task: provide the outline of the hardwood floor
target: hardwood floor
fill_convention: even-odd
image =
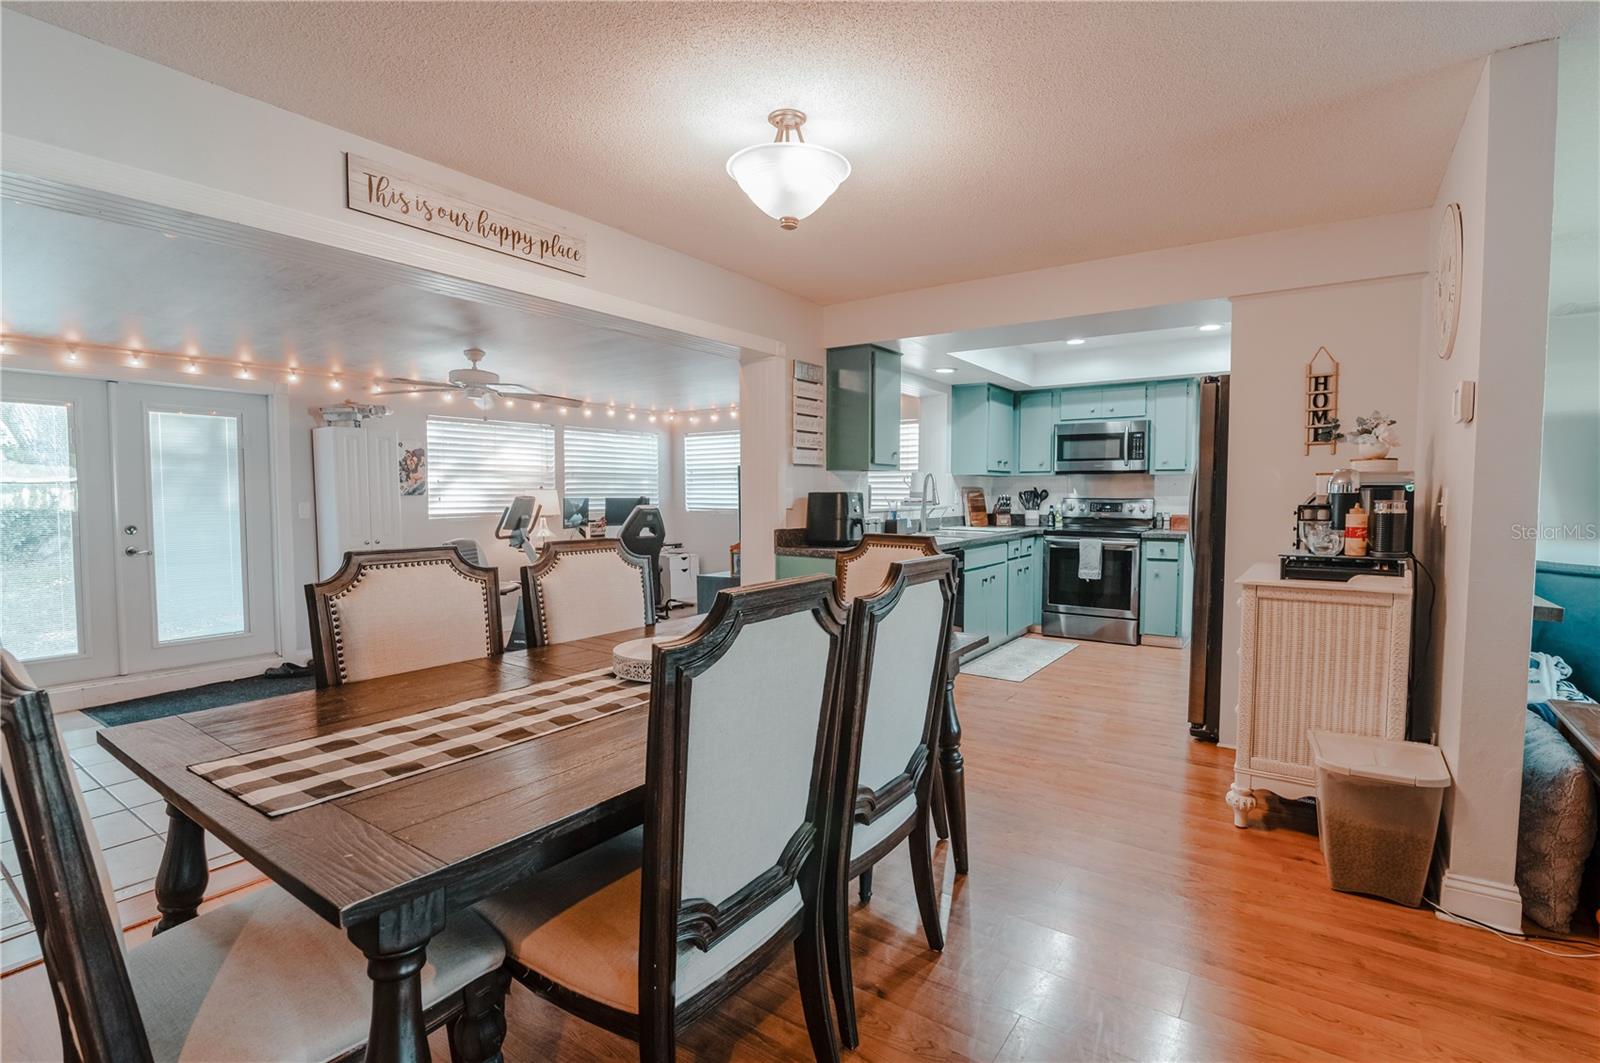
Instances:
[[[969,677],[958,679],[972,841],[972,873],[956,879],[944,844],[936,852],[936,870],[943,876],[947,945],[942,955],[925,949],[905,857],[895,853],[877,866],[873,901],[853,912],[854,952],[863,1046],[845,1058],[871,1061],[1152,1059],[1567,1060],[1592,1059],[1600,1042],[1600,961],[1554,958],[1420,911],[1329,890],[1312,821],[1296,806],[1256,813],[1251,830],[1236,830],[1223,800],[1233,753],[1190,740],[1183,719],[1187,662],[1183,651],[1085,644],[1022,684]],[[810,1058],[792,966],[785,958],[680,1042],[682,1060],[790,1060]],[[507,1061],[637,1060],[634,1047],[512,987]],[[5,1006],[4,1059],[50,1058],[54,1019],[37,984],[15,985],[39,968],[0,983]],[[449,1058],[444,1039],[434,1036],[434,1058]]]

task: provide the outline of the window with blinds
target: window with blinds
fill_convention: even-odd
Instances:
[[[568,428],[564,430],[564,474],[563,495],[570,497],[587,497],[593,500],[611,496],[644,496],[655,502],[659,501],[660,436],[656,433]],[[602,512],[591,502],[591,514]]]
[[[919,423],[915,418],[900,421],[900,466],[898,470],[873,471],[868,473],[868,508],[873,511],[886,512],[903,504],[910,491],[909,481],[917,469],[919,460]]]
[[[554,427],[544,424],[452,418],[429,416],[426,425],[427,444],[428,508],[430,519],[501,512],[513,496],[555,486]]]
[[[738,508],[739,494],[740,432],[728,431],[687,434],[683,438],[683,476],[685,508],[691,511],[718,510],[734,510]]]

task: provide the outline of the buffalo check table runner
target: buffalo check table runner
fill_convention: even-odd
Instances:
[[[531,740],[649,703],[650,685],[617,679],[608,668],[480,697],[368,725],[190,766],[190,770],[269,816],[282,815]]]

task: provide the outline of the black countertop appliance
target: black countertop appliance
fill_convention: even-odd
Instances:
[[[850,546],[860,542],[864,533],[864,508],[863,495],[859,492],[809,492],[807,507],[806,545],[838,547]]]
[[[1405,558],[1412,552],[1414,483],[1406,483],[1363,484],[1360,491],[1363,506],[1369,514],[1368,556],[1386,558]]]

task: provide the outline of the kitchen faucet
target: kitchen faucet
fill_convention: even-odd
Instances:
[[[909,492],[905,501],[916,501],[919,505],[919,533],[927,535],[930,512],[930,505],[938,507],[939,501],[935,476],[932,472],[924,473],[920,487]]]

